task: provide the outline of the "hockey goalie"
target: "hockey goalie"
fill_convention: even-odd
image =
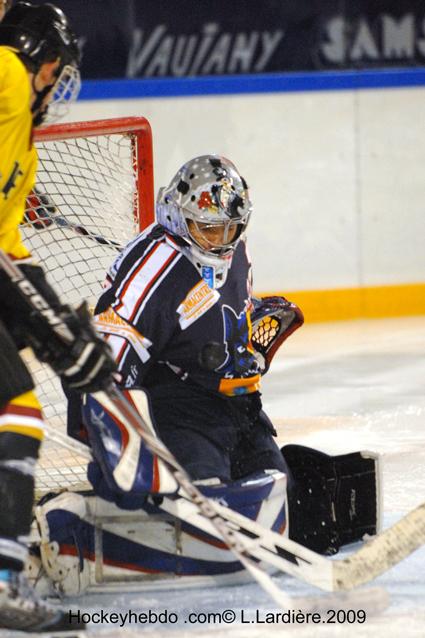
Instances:
[[[274,427],[263,410],[259,388],[261,376],[266,373],[278,348],[304,321],[299,307],[280,296],[257,299],[252,296],[251,266],[246,247],[246,232],[252,209],[247,184],[230,160],[209,154],[190,160],[180,169],[167,187],[160,190],[157,203],[157,222],[122,250],[108,272],[105,288],[95,310],[97,326],[113,350],[126,396],[153,433],[161,439],[205,495],[317,552],[330,555],[336,553],[340,547],[376,533],[379,525],[378,460],[374,454],[361,452],[334,457],[298,445],[276,446]],[[97,395],[69,396],[68,422],[70,435],[89,444],[93,458],[87,469],[92,492],[49,495],[37,507],[36,516],[40,537],[37,556],[32,557],[31,572],[35,580],[43,572],[58,591],[74,595],[95,588],[167,577],[190,582],[204,577],[228,583],[240,577],[244,569],[224,544],[178,517],[181,493],[170,471]],[[166,502],[174,503],[173,516],[165,508]]]

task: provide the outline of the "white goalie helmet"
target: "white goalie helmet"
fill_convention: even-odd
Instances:
[[[169,185],[159,190],[156,209],[158,222],[174,234],[184,238],[187,244],[186,254],[211,287],[218,288],[225,283],[234,252],[239,242],[244,236],[252,208],[247,185],[232,162],[225,158],[217,155],[204,155],[193,159],[184,164],[174,177]]]

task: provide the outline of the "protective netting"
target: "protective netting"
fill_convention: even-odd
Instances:
[[[263,354],[265,354],[269,346],[273,341],[279,332],[280,328],[280,321],[272,315],[268,315],[261,319],[261,320],[255,328],[252,337],[252,342],[255,348]]]
[[[84,298],[93,306],[101,291],[106,272],[117,254],[117,246],[126,244],[140,229],[137,214],[137,196],[138,180],[136,175],[133,136],[121,133],[37,143],[39,158],[36,189],[27,201],[27,211],[22,230],[25,243],[42,265],[49,280],[64,302],[77,304]],[[39,363],[28,354],[28,359],[36,380],[38,396],[42,404],[48,430],[37,475],[37,488],[43,490],[63,487],[82,482],[85,475],[85,460],[74,445],[67,447],[55,441],[65,433],[66,404],[59,380],[48,367]]]

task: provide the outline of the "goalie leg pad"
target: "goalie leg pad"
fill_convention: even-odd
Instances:
[[[290,469],[292,480],[288,495],[289,523],[289,538],[319,553],[330,555],[334,554],[343,546],[363,539],[365,535],[375,535],[380,529],[381,508],[380,500],[379,458],[376,454],[369,452],[357,452],[336,456],[331,456],[310,448],[296,445],[289,445],[282,448],[282,453]]]
[[[177,491],[176,481],[159,459],[148,450],[140,436],[117,410],[104,393],[94,395],[86,395],[82,409],[83,421],[88,433],[95,460],[100,468],[104,483],[103,487],[107,487],[111,493],[111,500],[115,500],[113,495],[131,494],[135,499],[133,507],[129,502],[128,507],[140,508],[140,497],[149,494],[171,494]],[[142,390],[125,391],[126,398],[138,412],[152,433],[156,434],[150,410],[147,394]],[[98,485],[92,484],[95,490]],[[104,490],[101,495],[105,497]],[[95,472],[90,472],[93,477]]]
[[[95,550],[94,530],[84,519],[87,515],[86,499],[80,493],[66,492],[56,496],[48,495],[37,506],[35,512],[40,538],[37,550],[40,554],[41,562],[48,580],[57,592],[66,595],[76,595],[85,591],[90,583],[90,567],[89,558],[94,556]],[[40,578],[40,572],[33,576],[31,568],[28,575],[30,579],[37,579],[37,589],[50,589],[46,585],[45,579]]]
[[[82,594],[88,586],[95,588],[113,587],[117,590],[131,581],[135,584],[145,581],[151,584],[156,575],[163,582],[164,577],[176,578],[221,577],[228,578],[243,571],[243,567],[224,543],[187,521],[186,498],[169,499],[175,504],[178,520],[162,508],[162,498],[149,497],[136,512],[121,509],[115,505],[89,493],[81,494],[67,492],[57,495],[47,495],[35,510],[40,537],[35,540],[48,581],[42,582],[44,591],[49,591],[48,582],[52,583],[55,590],[67,595]],[[206,496],[226,505],[269,529],[283,533],[286,521],[286,476],[278,472],[271,474],[260,473],[230,484],[204,485],[198,487]],[[39,577],[40,564],[34,559],[32,563],[33,580]],[[36,584],[39,591],[40,578]]]

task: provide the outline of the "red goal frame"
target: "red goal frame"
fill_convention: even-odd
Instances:
[[[134,213],[141,231],[155,220],[154,191],[153,146],[151,125],[145,117],[125,117],[51,125],[34,130],[34,143],[68,139],[73,138],[81,138],[112,134],[131,134],[133,142],[133,162],[137,184],[137,195]]]

